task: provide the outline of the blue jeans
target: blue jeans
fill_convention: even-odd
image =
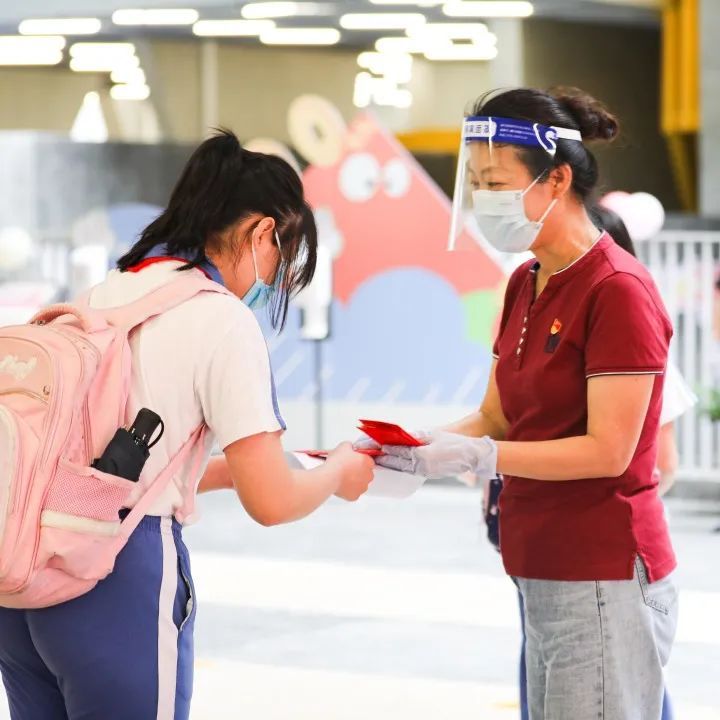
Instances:
[[[676,616],[675,592],[670,579],[648,586],[643,577],[644,568],[639,566],[636,580],[597,584],[518,580],[521,623],[523,633],[519,674],[521,719],[526,720],[580,720],[600,718],[604,720],[673,720],[672,708],[667,692],[662,686],[662,669],[656,666],[658,656],[666,661]],[[522,593],[529,594],[533,610],[533,678],[528,682],[526,623],[528,619]],[[620,632],[628,626],[638,635],[633,639]],[[598,634],[593,628],[592,618],[601,615]],[[627,638],[627,644],[613,642],[613,635]],[[570,600],[569,594],[576,595],[564,609],[563,600]],[[583,648],[573,645],[573,638],[582,642]],[[634,587],[638,582],[642,592],[635,592]],[[570,619],[570,604],[575,617]],[[583,619],[586,610],[590,623]],[[586,594],[587,608],[583,607]]]

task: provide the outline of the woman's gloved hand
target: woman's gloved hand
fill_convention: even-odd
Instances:
[[[431,434],[429,444],[422,447],[383,446],[382,450],[384,454],[376,459],[377,464],[387,468],[423,476],[433,480],[460,475],[467,472],[475,473],[481,481],[495,477],[497,461],[497,446],[490,437],[474,438],[443,431],[437,431]]]
[[[353,443],[353,449],[361,451],[376,450],[380,450],[382,446],[374,440],[366,435],[363,435]],[[432,432],[425,430],[419,430],[410,432],[410,434],[419,441],[425,443],[429,443],[432,438]]]

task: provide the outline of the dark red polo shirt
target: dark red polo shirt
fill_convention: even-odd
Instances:
[[[545,290],[534,301],[535,267],[534,260],[518,268],[509,280],[500,329],[493,354],[498,358],[497,381],[502,407],[509,424],[508,441],[543,441],[587,434],[587,382],[590,377],[617,374],[654,374],[654,387],[639,443],[627,471],[620,477],[551,482],[507,476],[500,500],[501,520],[501,549],[506,570],[510,575],[527,578],[562,580],[616,580],[632,578],[635,555],[639,554],[647,567],[650,581],[662,579],[676,564],[654,475],[664,375],[672,327],[655,286],[646,269],[605,234],[587,253],[569,267],[551,276]]]

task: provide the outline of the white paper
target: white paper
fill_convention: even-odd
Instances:
[[[397,498],[397,499],[409,497],[417,491],[426,481],[425,477],[420,476],[380,467],[376,467],[374,474],[374,479],[368,488],[367,495],[378,497]]]
[[[415,493],[426,481],[425,477],[379,467],[375,468],[373,481],[368,488],[367,495],[377,497],[395,498],[399,499],[408,497]],[[321,466],[324,460],[296,452],[286,454],[293,459],[291,463],[294,467],[298,464],[303,468],[309,470]]]

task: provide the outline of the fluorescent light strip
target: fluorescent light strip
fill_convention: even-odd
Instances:
[[[97,34],[102,29],[102,24],[100,20],[96,18],[69,18],[55,19],[50,18],[46,19],[30,19],[22,21],[19,26],[19,31],[20,35],[36,36],[59,35],[90,35]]]
[[[480,42],[495,42],[495,36],[489,32],[487,26],[482,23],[429,23],[425,25],[408,28],[407,36],[421,43],[441,39],[474,40]]]
[[[57,51],[62,51],[66,45],[66,39],[61,36],[38,36],[0,35],[0,50],[7,51],[20,50],[30,50],[35,49],[40,52],[48,50]]]
[[[428,48],[424,54],[427,59],[433,61],[458,61],[462,62],[483,61],[493,60],[498,54],[497,48],[493,46],[455,45],[450,44],[444,47],[440,46],[432,48]]]
[[[60,51],[53,51],[39,52],[35,51],[29,52],[18,52],[20,51],[6,52],[0,49],[0,66],[54,66],[60,64],[63,60],[63,53]]]
[[[59,64],[63,59],[63,50],[66,44],[65,38],[58,36],[29,36],[14,35],[10,36],[0,36],[0,66],[50,66]]]
[[[452,0],[443,6],[443,13],[450,17],[473,17],[496,18],[523,18],[531,16],[534,12],[533,3],[521,0]]]
[[[70,60],[70,69],[76,72],[102,72],[109,73],[117,71],[128,71],[137,69],[140,65],[139,59],[135,56],[110,56],[108,57],[96,56],[94,57],[75,57]]]
[[[370,4],[383,6],[392,5],[398,6],[399,5],[410,5],[418,7],[433,7],[444,4],[447,0],[370,0]]]
[[[332,14],[332,8],[326,4],[310,2],[257,2],[244,5],[241,11],[242,16],[247,19],[266,19],[281,18],[297,16],[312,16]]]
[[[426,20],[425,16],[419,13],[355,13],[343,15],[340,19],[340,24],[342,28],[350,30],[405,30],[408,28],[425,24]]]
[[[200,20],[193,25],[193,33],[198,36],[215,37],[253,37],[261,35],[261,33],[270,31],[275,27],[275,23],[271,20]]]
[[[138,101],[147,99],[150,95],[150,88],[146,85],[138,85],[118,84],[113,86],[110,91],[111,97],[115,100],[131,100]]]
[[[415,54],[424,52],[424,45],[420,41],[406,37],[384,37],[377,40],[375,46],[376,51],[383,53],[408,53]]]
[[[194,24],[199,18],[199,11],[189,8],[160,8],[156,9],[121,9],[114,12],[111,19],[115,25],[128,26],[185,26]]]
[[[360,67],[370,71],[375,75],[381,75],[393,80],[396,83],[409,83],[412,77],[413,61],[412,55],[408,54],[369,52],[363,52],[357,57],[357,62]]]
[[[275,28],[262,33],[259,38],[263,44],[270,45],[311,45],[328,46],[337,44],[341,38],[341,33],[337,30],[333,28]]]
[[[92,57],[132,57],[135,53],[135,44],[122,42],[112,43],[79,42],[72,45],[70,49],[70,56],[73,58],[83,57],[87,58]]]
[[[119,84],[142,85],[146,84],[146,76],[144,71],[140,67],[124,66],[112,70],[110,78],[113,83]]]

